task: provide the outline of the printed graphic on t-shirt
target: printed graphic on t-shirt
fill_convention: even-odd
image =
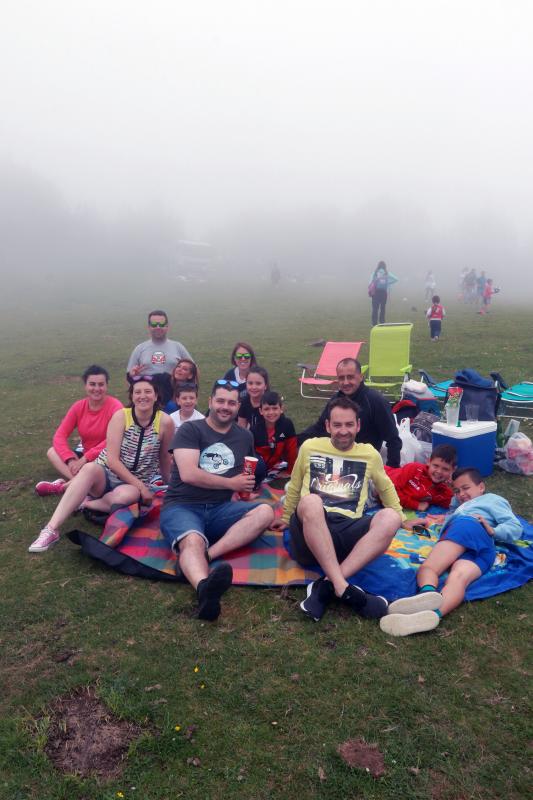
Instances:
[[[203,450],[200,455],[199,462],[199,467],[205,471],[212,474],[222,474],[235,467],[235,457],[233,452],[228,446],[223,443],[214,443]]]
[[[152,364],[165,364],[166,362],[166,357],[164,352],[160,351],[156,351],[154,352],[153,352],[151,360]]]
[[[352,511],[356,511],[360,498],[367,466],[365,462],[338,456],[319,454],[310,454],[310,492],[320,496],[325,508],[331,507],[342,508]]]

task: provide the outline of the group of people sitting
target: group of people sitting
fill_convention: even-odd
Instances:
[[[61,478],[36,484],[38,495],[60,494],[60,503],[28,551],[42,553],[60,540],[59,528],[76,509],[107,513],[136,502],[149,507],[155,491],[167,484],[160,517],[160,529],[177,557],[177,568],[197,592],[199,618],[214,621],[220,614],[222,596],[232,583],[231,565],[210,563],[255,540],[265,529],[289,531],[289,553],[303,566],[319,565],[325,576],[310,584],[300,609],[318,622],[333,601],[343,602],[363,617],[379,619],[383,631],[396,636],[434,629],[442,617],[462,602],[467,586],[490,568],[494,560],[494,538],[509,541],[520,537],[522,528],[506,500],[486,492],[484,482],[476,469],[456,470],[454,447],[435,448],[428,465],[410,464],[400,469],[401,440],[388,402],[380,393],[365,386],[359,362],[344,358],[337,366],[338,390],[315,423],[297,436],[284,412],[281,395],[271,390],[267,371],[258,365],[253,349],[245,342],[237,343],[231,355],[232,366],[211,388],[206,417],[196,410],[200,370],[181,343],[168,339],[168,316],[158,309],[148,315],[149,339],[134,349],[127,367],[129,406],[107,394],[109,375],[105,369],[94,364],[84,372],[86,397],[73,405],[55,433],[48,457]],[[403,507],[425,512],[433,504],[450,508],[440,539],[418,572],[419,594],[389,603],[384,597],[369,594],[351,580],[354,575],[387,550],[398,528],[424,525],[424,520],[406,521]],[[250,496],[269,472],[289,479],[282,518],[275,521],[272,506]],[[69,438],[76,428],[82,443],[80,452],[70,449]],[[450,570],[442,592],[437,591],[440,575]],[[250,458],[258,465],[254,474],[243,467]],[[387,447],[387,466],[378,453],[384,441]],[[375,496],[381,505],[369,511],[369,497]]]

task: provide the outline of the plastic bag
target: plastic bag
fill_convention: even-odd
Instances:
[[[408,463],[411,463],[418,460],[418,456],[420,451],[419,443],[415,436],[411,433],[410,426],[410,420],[407,418],[403,418],[399,426],[399,435],[402,442],[402,447],[400,457],[400,465],[403,466]]]
[[[524,434],[520,432],[515,432],[509,439],[504,449],[506,458],[498,462],[498,466],[508,472],[530,476],[533,475],[533,445],[530,439]]]

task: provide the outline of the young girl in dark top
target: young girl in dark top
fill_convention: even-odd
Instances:
[[[264,394],[269,388],[269,377],[266,369],[259,366],[255,366],[249,370],[246,382],[246,395],[240,406],[238,414],[238,424],[246,428],[251,428],[261,419],[260,408],[261,400]]]
[[[235,380],[239,385],[239,395],[241,402],[246,396],[246,380],[251,368],[257,365],[256,357],[254,351],[250,345],[244,342],[237,342],[233,349],[231,356],[231,362],[234,366],[225,373],[224,378],[228,380]]]

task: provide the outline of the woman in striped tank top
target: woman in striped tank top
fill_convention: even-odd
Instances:
[[[148,484],[159,473],[168,484],[170,465],[169,449],[174,432],[174,424],[168,415],[159,410],[157,393],[150,376],[141,376],[132,379],[129,391],[130,406],[117,411],[110,420],[107,431],[107,445],[95,462],[86,464],[70,483],[49,522],[29,548],[29,552],[44,552],[59,540],[59,527],[80,505],[95,510],[107,512],[115,506],[123,506],[139,501],[146,506],[152,503],[152,492]]]

